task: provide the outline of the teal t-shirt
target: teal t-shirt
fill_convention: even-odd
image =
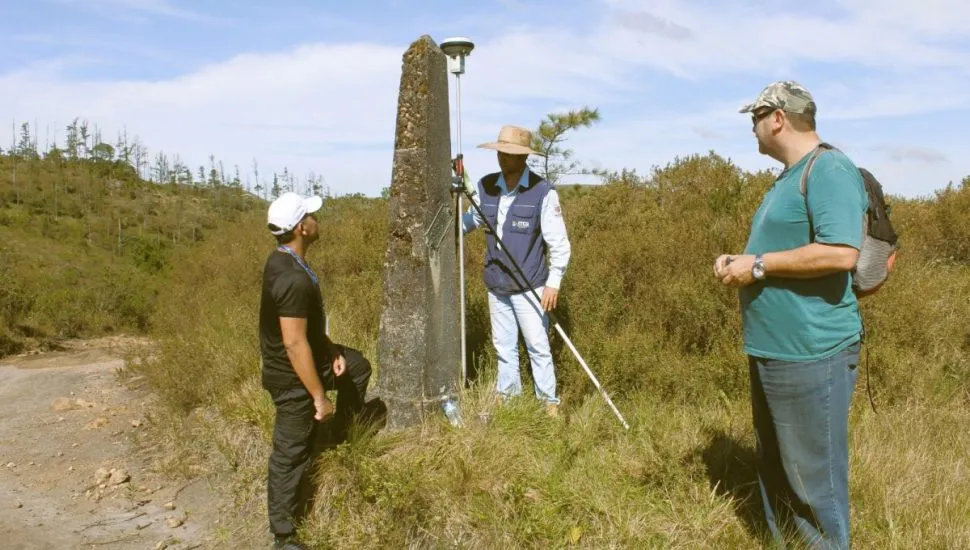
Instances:
[[[851,273],[844,272],[811,279],[784,278],[770,275],[763,281],[757,281],[741,289],[740,297],[743,325],[744,350],[748,355],[787,361],[810,361],[825,358],[858,341],[862,332],[857,300],[851,288]],[[807,200],[811,213],[816,243],[843,244],[860,249],[863,239],[863,223],[868,201],[861,176],[853,162],[840,151],[823,151],[814,163],[807,184]],[[799,192],[800,179],[811,153],[781,173],[765,196],[753,219],[745,254],[759,254],[795,249],[810,244],[811,235],[805,197]]]

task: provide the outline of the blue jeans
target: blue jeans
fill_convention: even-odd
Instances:
[[[805,542],[814,548],[849,549],[848,438],[848,415],[857,375],[860,345],[856,343],[826,359],[809,362],[791,362],[749,357],[753,420],[757,446],[759,485],[768,526],[776,541],[783,545],[779,525],[781,519],[790,519]]]
[[[505,397],[522,393],[522,388],[519,370],[518,335],[521,328],[530,359],[536,397],[545,402],[559,404],[559,400],[556,396],[556,379],[547,331],[548,327],[548,317],[542,309],[540,304],[530,292],[511,295],[498,295],[489,291],[488,296],[490,312],[493,344],[496,350],[498,360],[497,375],[497,392]],[[536,291],[540,297],[544,289],[540,287]]]

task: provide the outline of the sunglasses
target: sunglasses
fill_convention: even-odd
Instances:
[[[777,109],[765,109],[758,112],[752,113],[752,124],[755,125],[763,119],[773,113]]]

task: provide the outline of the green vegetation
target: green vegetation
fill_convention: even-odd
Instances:
[[[558,336],[553,338],[566,419],[549,421],[529,397],[501,407],[490,398],[494,369],[484,288],[479,279],[484,239],[472,234],[467,242],[469,353],[479,375],[462,399],[467,428],[453,429],[443,421],[399,434],[356,434],[353,443],[324,454],[320,463],[320,505],[305,526],[306,535],[321,548],[415,545],[421,547],[752,547],[761,541],[745,363],[741,350],[736,294],[717,285],[710,267],[718,252],[742,250],[750,217],[773,178],[769,173],[746,174],[721,157],[713,154],[677,159],[646,177],[620,172],[601,187],[561,187],[574,253],[558,308],[570,335],[633,427],[625,434]],[[853,415],[853,490],[854,537],[860,547],[961,547],[970,543],[964,519],[970,511],[970,478],[957,465],[970,459],[965,426],[970,420],[970,332],[963,320],[970,295],[970,227],[958,213],[970,208],[970,179],[930,200],[893,200],[894,216],[903,239],[903,252],[890,284],[863,304],[870,334],[867,364],[879,415],[869,408],[861,375]],[[228,424],[206,434],[222,452],[209,454],[229,464],[251,502],[260,502],[273,410],[258,382],[259,359],[255,331],[261,265],[274,244],[254,217],[231,236],[216,236],[196,250],[186,250],[171,283],[160,296],[154,336],[162,347],[157,361],[141,368],[180,414],[214,409]],[[375,361],[387,201],[343,196],[327,201],[321,220],[323,238],[308,258],[321,275],[335,339],[363,349]],[[222,259],[215,271],[200,260],[215,255]],[[522,363],[525,386],[531,385],[523,348]],[[489,424],[479,422],[479,412],[489,414]],[[265,521],[259,508],[252,521]]]
[[[215,233],[230,230],[248,213],[263,212],[265,202],[244,190],[238,174],[230,178],[212,158],[208,172],[201,166],[196,176],[176,158],[172,163],[160,152],[149,165],[145,146],[122,135],[115,146],[101,140],[98,130],[76,120],[66,128],[65,148],[53,144],[41,151],[27,123],[21,125],[17,142],[0,156],[0,357],[33,347],[56,348],[59,339],[100,335],[118,332],[143,333],[149,330],[158,290],[166,285],[172,269],[171,255],[176,250],[193,247]],[[281,177],[273,173],[272,184],[252,189],[275,194],[298,183],[286,172]],[[320,193],[319,179],[311,179],[305,184]]]
[[[763,540],[754,474],[754,449],[736,293],[719,286],[710,271],[716,254],[742,250],[751,216],[773,177],[771,173],[747,173],[714,153],[678,158],[644,176],[627,170],[605,174],[602,187],[560,185],[574,255],[562,289],[559,312],[571,337],[632,426],[625,433],[557,336],[553,337],[565,418],[549,419],[529,396],[500,406],[491,395],[494,368],[484,288],[479,277],[484,243],[480,232],[467,238],[469,354],[479,374],[461,398],[466,427],[455,429],[442,419],[400,434],[354,432],[351,443],[321,455],[317,506],[303,529],[317,547],[751,548]],[[4,334],[13,341],[32,329],[49,335],[144,328],[157,345],[133,370],[149,378],[162,400],[155,426],[172,444],[171,467],[220,469],[233,475],[241,503],[248,503],[257,532],[265,526],[262,492],[273,409],[258,380],[257,313],[261,267],[274,242],[263,228],[264,205],[227,186],[161,184],[98,174],[96,159],[65,159],[62,178],[53,159],[26,161],[18,157],[18,185],[9,178],[14,154],[2,157],[0,225],[3,259],[0,304]],[[903,246],[895,273],[881,292],[862,301],[869,337],[862,369],[868,369],[878,414],[866,403],[866,372],[861,372],[851,423],[853,541],[858,548],[970,548],[970,476],[965,466],[970,459],[970,330],[965,320],[970,294],[970,177],[926,200],[891,199]],[[350,196],[329,198],[320,217],[323,238],[310,252],[309,261],[321,276],[334,339],[360,348],[375,361],[388,201]],[[64,213],[88,204],[95,205],[78,218]],[[143,252],[131,252],[139,226]],[[117,250],[117,220],[122,219],[122,248]],[[522,350],[524,386],[531,386]],[[33,180],[21,179],[30,165]],[[191,207],[171,208],[180,199]]]

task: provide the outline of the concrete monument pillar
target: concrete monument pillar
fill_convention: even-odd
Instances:
[[[387,428],[394,429],[419,424],[427,414],[440,410],[440,399],[457,391],[460,380],[459,290],[454,201],[450,191],[451,159],[447,57],[429,36],[423,36],[410,45],[404,55],[398,103],[389,212],[388,237],[385,255],[383,300],[377,356],[378,368],[375,392],[387,405]]]

